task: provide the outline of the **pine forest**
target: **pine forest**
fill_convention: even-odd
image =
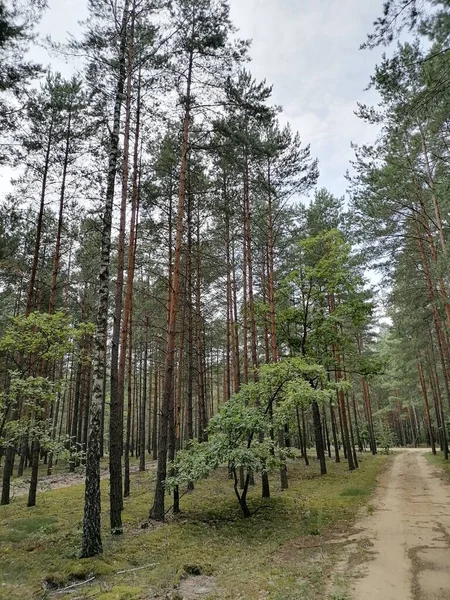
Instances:
[[[450,600],[450,327],[450,0],[76,0],[0,0],[0,599],[197,600]]]

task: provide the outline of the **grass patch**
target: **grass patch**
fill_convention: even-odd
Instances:
[[[372,489],[366,488],[358,488],[351,487],[344,489],[341,493],[342,496],[365,496],[369,494],[371,490]]]
[[[450,477],[450,460],[445,460],[444,453],[439,451],[438,450],[436,456],[429,452],[424,455],[427,460],[433,465],[441,469]]]
[[[242,519],[226,469],[219,469],[180,500],[182,513],[162,526],[143,529],[139,526],[146,519],[152,499],[154,472],[133,473],[131,497],[125,501],[124,520],[125,532],[123,536],[110,536],[108,532],[108,483],[102,480],[104,554],[96,559],[78,559],[80,549],[84,485],[76,485],[39,494],[36,508],[26,508],[26,497],[18,497],[8,506],[0,507],[0,598],[10,600],[45,599],[53,589],[95,576],[92,584],[78,589],[76,597],[100,600],[151,599],[157,591],[172,589],[183,579],[194,577],[199,573],[213,577],[218,592],[207,597],[224,600],[267,598],[271,600],[317,600],[324,597],[324,574],[332,565],[336,549],[325,549],[314,541],[335,526],[350,522],[375,486],[377,473],[388,457],[363,455],[359,470],[349,472],[344,464],[328,463],[329,474],[321,478],[317,464],[313,463],[307,469],[299,459],[289,464],[289,489],[281,493],[277,476],[271,478],[272,499],[261,501],[259,480],[249,494],[249,505],[254,510],[261,505],[266,506],[249,519]],[[296,542],[300,539],[312,540],[309,549]],[[47,581],[47,591],[43,587],[43,581]]]

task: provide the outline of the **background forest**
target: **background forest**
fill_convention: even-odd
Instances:
[[[282,108],[271,103],[271,84],[251,76],[251,43],[240,39],[232,23],[227,0],[88,0],[89,17],[83,24],[83,35],[60,45],[47,40],[54,52],[82,63],[82,70],[69,80],[32,62],[35,26],[46,7],[45,0],[0,0],[0,165],[14,169],[13,189],[0,198],[0,409],[1,505],[10,504],[16,477],[29,476],[28,507],[39,504],[38,479],[43,472],[84,470],[86,477],[81,555],[86,558],[102,553],[100,487],[103,463],[109,467],[109,527],[112,534],[123,533],[124,499],[134,494],[130,472],[157,469],[150,505],[141,507],[143,520],[164,521],[169,508],[178,513],[180,497],[219,466],[225,466],[244,518],[253,515],[246,496],[254,485],[265,499],[272,495],[268,473],[275,473],[281,490],[289,487],[289,470],[295,461],[318,460],[322,475],[327,473],[327,457],[357,469],[362,451],[375,453],[395,445],[430,445],[448,457],[450,394],[450,316],[448,250],[449,224],[450,2],[390,0],[364,44],[366,50],[381,45],[390,46],[368,83],[380,97],[378,105],[358,105],[358,116],[377,130],[376,143],[354,148],[346,198],[316,187],[320,167],[302,133],[280,123]],[[381,291],[373,283],[374,271],[381,274]]]

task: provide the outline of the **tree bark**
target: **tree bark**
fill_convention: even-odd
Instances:
[[[89,436],[86,459],[86,478],[82,546],[81,556],[85,558],[97,555],[102,552],[101,529],[100,476],[100,443],[101,419],[104,385],[109,294],[109,282],[112,218],[116,174],[119,155],[120,118],[126,74],[126,49],[129,0],[125,0],[121,23],[118,74],[114,111],[113,125],[109,142],[109,151],[107,185],[103,219],[102,236],[101,263],[99,275],[97,327],[94,342],[94,353],[93,388],[89,419]]]
[[[320,465],[321,471],[321,475],[325,475],[327,473],[326,464],[325,452],[323,444],[322,427],[319,407],[317,401],[313,400],[312,405],[313,418],[315,439],[317,455]]]
[[[180,171],[180,181],[178,203],[176,241],[175,245],[173,273],[171,278],[168,326],[163,395],[160,414],[158,460],[154,501],[150,513],[150,517],[156,520],[163,521],[165,515],[164,504],[164,483],[167,472],[167,455],[168,431],[170,411],[173,407],[174,375],[176,331],[176,322],[180,284],[180,277],[183,231],[184,209],[186,194],[187,170],[189,143],[191,96],[191,89],[193,70],[193,48],[191,48],[188,67],[185,112],[183,126],[181,166]]]

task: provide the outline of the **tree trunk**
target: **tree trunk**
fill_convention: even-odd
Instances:
[[[31,463],[31,476],[29,492],[27,506],[32,507],[36,505],[36,497],[38,477],[39,462],[40,448],[40,443],[38,439],[35,439],[32,444]]]
[[[367,380],[364,375],[361,380],[363,398],[365,413],[367,420],[368,429],[369,435],[369,443],[372,454],[374,455],[377,453],[377,449],[373,421],[371,404],[370,395],[370,391]],[[363,350],[363,343],[362,336],[358,334],[356,341],[359,355],[362,356]]]
[[[436,450],[434,437],[431,420],[429,406],[428,397],[425,380],[423,372],[423,368],[421,363],[419,359],[417,361],[417,366],[421,388],[425,406],[426,412],[427,423],[429,435],[430,443],[432,450],[433,455],[436,455]]]
[[[200,211],[198,206],[197,219],[196,252],[196,293],[195,297],[196,315],[196,339],[197,361],[197,385],[198,407],[198,440],[201,442],[206,440],[206,434],[205,430],[207,425],[205,373],[203,334],[203,321],[201,307],[201,264],[200,241]]]
[[[235,262],[234,239],[232,242],[232,252],[231,261],[233,273],[232,288],[233,306],[232,304],[234,330],[233,343],[233,367],[234,389],[234,393],[238,392],[240,388],[241,375],[240,371],[239,348],[239,331],[238,320],[237,297],[237,290],[236,271]]]
[[[66,182],[70,150],[71,134],[71,127],[72,111],[69,110],[65,144],[65,151],[64,155],[62,179],[60,193],[59,209],[56,241],[50,290],[49,309],[49,314],[53,314],[55,311],[55,306],[57,287],[57,281],[60,263],[61,253],[61,245],[63,222]]]
[[[186,101],[183,127],[182,150],[177,218],[177,226],[173,272],[171,279],[168,326],[163,395],[160,414],[158,460],[154,501],[150,513],[150,518],[163,521],[165,513],[164,506],[164,483],[167,472],[167,451],[169,416],[173,403],[173,398],[176,328],[176,322],[180,284],[180,276],[183,230],[184,210],[186,191],[190,120],[191,88],[193,69],[193,49],[191,49],[187,74],[187,88],[185,100]]]
[[[123,446],[124,365],[126,348],[121,343],[121,324],[123,301],[124,275],[126,214],[128,191],[129,161],[131,118],[131,94],[134,57],[134,27],[135,11],[133,6],[131,13],[130,37],[128,41],[127,58],[127,69],[125,99],[125,116],[122,169],[122,181],[117,260],[117,271],[114,306],[113,328],[111,342],[110,409],[109,432],[110,503],[110,529],[113,534],[123,534],[121,513],[123,506],[122,458]],[[121,354],[119,361],[119,346]]]
[[[158,433],[158,415],[159,393],[159,371],[157,363],[157,352],[158,354],[157,340],[155,340],[155,358],[154,362],[155,366],[154,377],[154,402],[153,409],[152,432],[152,459],[157,461],[158,439],[157,440]]]
[[[149,318],[147,314],[145,321],[146,330],[144,345],[143,374],[143,379],[140,417],[139,430],[139,442],[140,446],[139,457],[139,471],[145,471],[146,436],[146,431],[147,391],[148,365],[148,347],[149,339],[148,341],[149,327]]]
[[[126,74],[126,47],[129,0],[125,0],[121,26],[117,88],[116,90],[113,123],[109,143],[109,158],[106,196],[103,219],[102,236],[101,264],[99,274],[97,326],[94,342],[94,352],[93,389],[89,422],[89,437],[86,460],[86,479],[82,547],[81,557],[87,558],[102,553],[101,530],[100,472],[100,443],[101,419],[104,385],[109,295],[109,271],[110,263],[112,218],[115,183],[119,153],[120,118]]]
[[[364,449],[363,446],[360,434],[358,418],[355,393],[353,391],[352,393],[352,402],[354,421],[355,423],[356,437],[358,445],[359,452],[363,452]]]
[[[339,445],[338,441],[337,430],[336,417],[332,400],[330,399],[329,403],[330,409],[330,415],[332,431],[335,459],[335,463],[340,463]]]
[[[302,452],[306,467],[307,466],[309,466],[309,461],[307,451],[307,430],[306,425],[305,410],[302,406],[301,410],[302,416],[303,439],[303,452]]]
[[[42,229],[44,213],[47,182],[50,165],[50,154],[53,141],[53,130],[54,124],[53,107],[52,110],[52,117],[49,128],[43,172],[41,187],[40,201],[36,231],[36,233],[33,260],[27,297],[25,316],[29,316],[32,309],[35,285],[38,267],[42,233]]]
[[[128,329],[129,340],[128,347],[128,359],[127,382],[127,405],[126,430],[124,452],[124,497],[129,497],[130,493],[130,451],[133,446],[131,443],[132,421],[133,406],[132,405],[132,386],[133,364],[133,339],[131,305],[130,308]]]
[[[346,406],[348,417],[349,428],[351,447],[352,452],[353,456],[354,467],[359,469],[359,466],[355,443],[353,428],[353,423],[352,425],[350,406],[349,401],[348,394],[347,392],[345,396],[346,400]]]
[[[317,455],[320,465],[321,471],[321,475],[325,475],[327,473],[326,464],[325,452],[323,444],[322,426],[321,422],[320,413],[319,407],[317,401],[314,400],[312,403],[312,407],[314,428],[315,439]]]

